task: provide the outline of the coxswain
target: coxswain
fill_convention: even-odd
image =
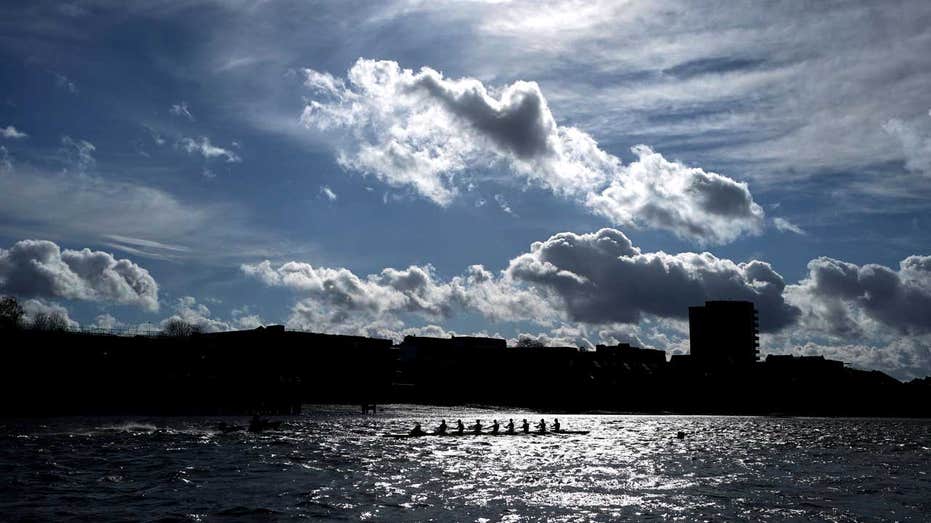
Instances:
[[[522,431],[525,433],[529,433],[530,425],[530,424],[527,419],[523,419],[522,424]]]
[[[415,424],[414,428],[410,431],[410,435],[413,436],[422,436],[426,433],[422,430],[420,422],[416,423]]]
[[[476,424],[472,426],[474,434],[481,434],[482,425],[480,420],[476,420]]]
[[[554,418],[553,427],[553,431],[555,432],[559,432],[560,430],[560,424],[558,418]]]
[[[513,419],[509,419],[506,430],[508,434],[514,434],[515,432],[515,426],[514,421]]]
[[[499,434],[499,424],[496,419],[492,422],[491,434],[495,435]]]
[[[436,434],[439,435],[445,435],[447,432],[447,425],[445,421],[445,419],[444,419],[440,421],[442,422],[436,430]]]
[[[545,433],[546,431],[546,424],[545,420],[541,418],[540,422],[537,425],[537,429],[539,433]]]
[[[457,420],[457,430],[458,434],[462,435],[464,431],[464,425],[461,419]]]

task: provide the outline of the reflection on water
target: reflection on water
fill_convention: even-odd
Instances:
[[[393,405],[377,416],[363,417],[348,409],[320,407],[293,419],[280,432],[220,434],[214,430],[218,418],[167,418],[126,420],[81,418],[0,422],[0,511],[6,519],[106,519],[275,520],[310,517],[385,520],[453,519],[471,521],[574,520],[661,517],[688,520],[705,518],[848,520],[924,520],[931,511],[931,421],[889,420],[646,416],[559,416],[565,428],[591,430],[590,435],[392,439],[378,437],[381,433],[407,431],[418,420],[429,430],[443,417],[449,421],[540,419],[539,413]]]

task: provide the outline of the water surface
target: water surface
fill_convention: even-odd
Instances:
[[[218,420],[246,423],[245,418],[68,418],[0,421],[0,512],[5,520],[153,520],[238,521],[301,519],[515,521],[543,520],[702,519],[873,521],[926,521],[931,513],[931,420],[894,420],[672,416],[559,415],[565,428],[591,430],[591,435],[393,439],[378,437],[385,432],[407,431],[416,420],[430,428],[442,418],[463,420],[552,419],[553,415],[515,411],[397,405],[367,418],[341,407],[311,407],[278,432],[221,434],[214,429]]]

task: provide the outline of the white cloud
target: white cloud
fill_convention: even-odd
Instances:
[[[85,173],[94,167],[95,161],[93,154],[96,150],[96,146],[88,141],[80,139],[73,139],[69,136],[64,136],[61,140],[62,147],[61,151],[70,165],[74,167],[78,173]]]
[[[780,232],[790,232],[799,235],[806,235],[807,233],[800,227],[791,222],[787,219],[780,217],[776,217],[772,220],[774,225]]]
[[[494,198],[503,212],[516,216],[516,215],[511,208],[508,202],[502,194],[495,194]]]
[[[477,313],[493,321],[528,321],[545,325],[568,321],[596,325],[636,324],[646,316],[684,319],[689,307],[711,299],[750,299],[758,305],[765,330],[777,330],[793,322],[800,312],[783,300],[784,280],[766,262],[754,261],[740,264],[705,253],[641,253],[620,231],[606,229],[590,234],[560,233],[543,242],[534,242],[530,251],[511,260],[507,269],[496,275],[479,265],[472,266],[463,274],[442,282],[430,266],[412,266],[402,270],[388,268],[375,275],[359,276],[344,268],[324,268],[293,261],[276,267],[268,261],[241,266],[244,273],[272,286],[288,287],[305,296],[295,307],[292,317],[304,324],[318,325],[316,329],[356,327],[378,320],[397,330],[403,322],[400,315],[414,314],[430,320],[447,318],[459,312]]]
[[[14,167],[13,162],[8,151],[5,146],[0,146],[0,175],[8,174],[14,172]]]
[[[784,280],[768,263],[755,260],[739,264],[707,253],[686,252],[672,255],[662,252],[641,252],[622,232],[612,229],[603,229],[591,234],[560,233],[543,242],[533,242],[530,251],[511,260],[506,272],[511,279],[535,286],[541,293],[557,301],[570,319],[590,324],[637,323],[646,315],[681,319],[687,317],[688,307],[716,299],[739,299],[753,301],[760,312],[761,328],[765,330],[778,330],[794,322],[800,312],[783,299]]]
[[[537,294],[513,285],[504,277],[495,275],[480,266],[472,266],[463,274],[444,282],[438,279],[431,266],[411,266],[405,269],[386,268],[379,273],[361,277],[344,268],[315,267],[307,263],[290,262],[274,267],[269,261],[254,264],[243,264],[241,268],[244,273],[272,286],[281,286],[293,289],[305,297],[295,304],[289,324],[311,329],[338,332],[361,332],[369,325],[396,330],[404,326],[400,316],[410,314],[433,320],[447,318],[460,311],[476,312],[494,321],[528,319],[541,322],[555,314]]]
[[[811,260],[808,265],[809,275],[798,284],[787,287],[787,300],[804,310],[804,322],[807,329],[847,339],[863,336],[875,337],[882,328],[890,329],[899,334],[925,334],[931,332],[931,274],[931,256],[914,255],[901,261],[898,270],[875,264],[858,265],[826,257]]]
[[[337,197],[336,193],[331,190],[328,186],[325,185],[320,187],[320,193],[330,201],[336,201]]]
[[[107,313],[96,316],[92,326],[94,328],[105,330],[114,330],[122,328],[126,325],[110,314]]]
[[[43,315],[47,317],[56,317],[62,319],[69,329],[78,329],[81,325],[69,316],[67,308],[59,304],[39,299],[31,298],[22,302],[22,306],[24,314],[24,320],[27,325],[33,323],[37,315]]]
[[[401,68],[396,62],[359,59],[348,72],[346,81],[326,73],[307,69],[305,84],[316,96],[305,107],[301,120],[307,127],[338,136],[338,161],[343,167],[373,175],[393,186],[407,186],[440,205],[448,205],[460,191],[457,174],[467,169],[505,166],[524,180],[544,187],[556,194],[576,201],[615,224],[661,228],[702,243],[722,243],[761,230],[763,211],[754,201],[746,185],[720,175],[670,161],[643,145],[633,149],[640,159],[627,167],[616,157],[600,149],[594,138],[578,128],[558,126],[537,83],[518,81],[495,90],[472,78],[450,79],[425,66],[418,72]]]
[[[160,325],[163,329],[170,322],[180,320],[196,328],[202,332],[220,332],[233,330],[233,326],[229,323],[218,319],[212,318],[210,309],[205,305],[198,303],[194,297],[188,296],[177,299],[173,307],[174,313],[170,316],[161,321]]]
[[[197,139],[188,137],[184,137],[178,142],[178,146],[182,149],[191,154],[199,154],[207,159],[223,157],[227,163],[234,163],[241,162],[241,158],[233,151],[217,146],[213,145],[205,135]]]
[[[931,176],[931,121],[917,122],[911,124],[898,119],[892,119],[883,124],[883,129],[898,141],[904,157],[906,168],[910,171]],[[931,116],[931,110],[928,115]]]
[[[28,134],[17,129],[13,125],[9,125],[4,128],[0,127],[0,137],[8,139],[23,139],[28,137]]]
[[[158,285],[146,269],[126,259],[116,259],[111,254],[101,251],[60,249],[54,242],[37,240],[21,240],[8,249],[0,249],[0,290],[17,296],[72,299],[134,305],[153,311],[158,309]]]
[[[174,115],[179,116],[186,118],[190,121],[194,121],[195,119],[189,109],[187,102],[182,101],[179,103],[173,104],[170,109],[170,113]]]
[[[76,84],[65,75],[60,73],[56,73],[52,72],[56,80],[56,84],[58,87],[66,90],[73,94],[77,93],[77,89]]]

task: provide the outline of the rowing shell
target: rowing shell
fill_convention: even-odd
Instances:
[[[408,434],[383,434],[382,437],[397,439],[405,439],[425,437],[456,437],[479,436],[536,436],[559,435],[587,435],[591,431],[575,430],[561,430],[558,432],[537,432],[539,431],[525,433],[521,432],[510,433],[504,432],[495,433],[487,432],[478,433],[470,432],[462,432],[464,433],[453,432],[444,434],[430,433],[426,433],[418,435]]]

